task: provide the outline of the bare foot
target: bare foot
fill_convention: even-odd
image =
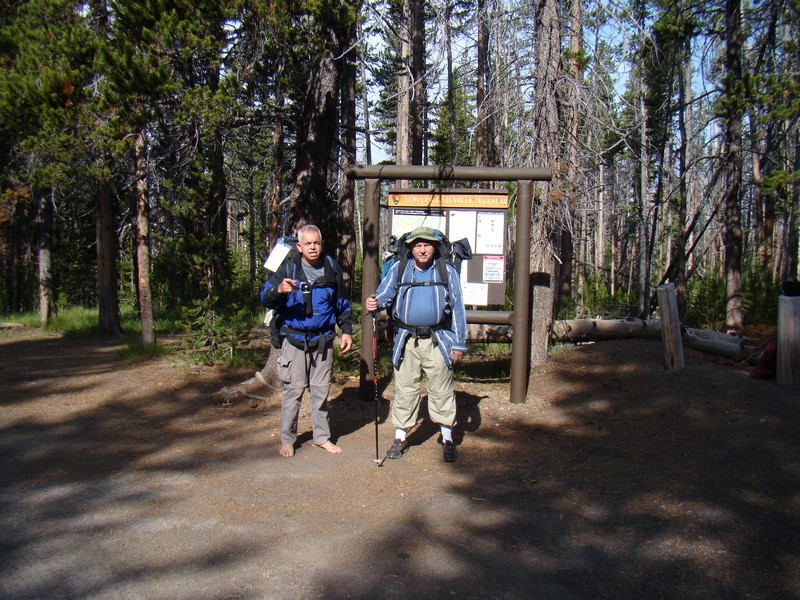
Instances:
[[[330,453],[334,454],[338,454],[342,452],[340,448],[329,441],[322,444],[318,445],[318,447],[323,449]]]
[[[295,452],[293,444],[282,444],[279,451],[279,454],[284,457],[293,457]]]

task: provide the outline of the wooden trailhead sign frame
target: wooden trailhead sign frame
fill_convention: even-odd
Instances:
[[[502,168],[446,166],[401,166],[395,165],[373,166],[356,165],[347,170],[348,177],[364,180],[363,262],[361,300],[364,307],[367,297],[377,288],[379,281],[380,205],[380,182],[387,180],[463,181],[517,181],[517,187],[517,225],[514,238],[516,249],[529,248],[531,239],[532,181],[550,181],[553,171],[549,168]],[[514,264],[514,310],[510,312],[494,310],[467,310],[467,323],[508,324],[512,325],[511,403],[522,403],[526,402],[530,348],[530,285],[525,285],[531,278],[529,271],[529,252],[518,252]],[[364,399],[369,399],[375,396],[374,363],[371,350],[375,333],[370,315],[365,312],[362,316],[361,373],[361,388]]]

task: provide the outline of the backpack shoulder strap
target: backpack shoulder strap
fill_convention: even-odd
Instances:
[[[344,277],[341,267],[335,259],[331,255],[325,254],[325,279],[332,283],[338,297],[342,297],[346,295],[343,276]]]
[[[409,261],[408,250],[402,245],[397,259],[398,266],[397,270],[396,283],[398,287],[401,285],[409,285],[403,281],[408,261]]]
[[[449,275],[447,269],[447,259],[439,255],[435,260],[436,265],[439,272],[442,283],[444,287],[445,301],[445,309],[446,311],[450,310],[449,281]]]
[[[439,274],[439,281],[411,282],[403,281],[403,277],[405,273],[406,266],[409,261],[408,257],[405,257],[404,261],[398,264],[398,271],[396,283],[398,287],[404,286],[409,287],[416,287],[443,286],[445,289],[445,298],[446,304],[449,304],[449,276],[447,270],[446,260],[438,255],[434,260],[434,264],[436,269]]]
[[[446,258],[438,255],[435,259],[435,263],[441,279],[446,289],[448,288],[449,279],[449,275],[447,269],[447,262]]]

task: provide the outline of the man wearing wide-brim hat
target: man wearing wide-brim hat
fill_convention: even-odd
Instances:
[[[455,461],[456,453],[452,430],[456,419],[455,385],[453,366],[460,362],[466,349],[466,316],[459,275],[455,267],[439,256],[440,234],[428,227],[418,227],[406,236],[407,259],[395,262],[383,278],[374,295],[367,299],[366,308],[370,312],[391,306],[391,315],[396,326],[392,358],[394,368],[395,396],[391,409],[392,421],[396,428],[395,439],[386,458],[401,458],[408,447],[407,433],[416,423],[419,411],[421,374],[426,374],[428,390],[428,412],[432,420],[440,426],[444,461],[449,462]]]

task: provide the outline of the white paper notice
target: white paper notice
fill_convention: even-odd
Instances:
[[[462,292],[464,304],[469,305],[484,306],[488,305],[488,284],[482,283],[467,283],[462,281]]]
[[[447,215],[442,211],[432,211],[421,209],[394,209],[392,216],[391,234],[397,237],[409,232],[418,227],[425,226],[437,229],[442,232],[446,232]]]
[[[505,214],[496,212],[491,213],[485,212],[481,212],[477,214],[476,243],[473,252],[477,254],[503,254],[504,237],[506,233],[504,224],[505,218]]]
[[[457,241],[466,238],[469,242],[471,249],[476,247],[476,229],[477,211],[460,211],[450,210],[449,231],[448,237],[451,242]]]
[[[484,256],[483,261],[483,267],[482,280],[485,282],[502,282],[504,273],[504,256]]]
[[[281,243],[277,243],[270,253],[264,264],[264,268],[275,273],[291,249],[292,248]]]

